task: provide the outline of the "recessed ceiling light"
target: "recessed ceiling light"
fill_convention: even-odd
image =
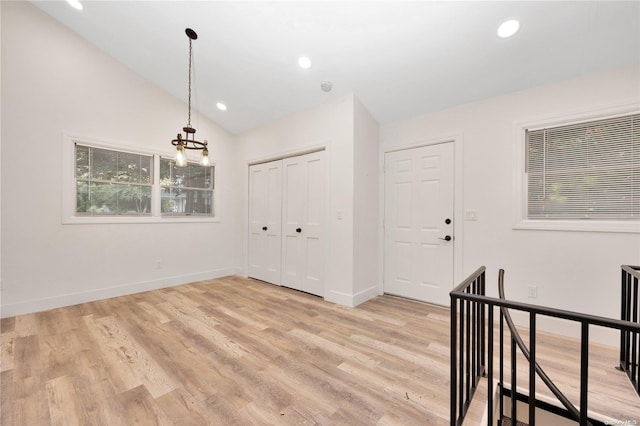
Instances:
[[[78,10],[83,10],[83,7],[79,0],[67,0],[68,4],[69,4],[74,8]]]
[[[311,66],[311,60],[307,57],[303,57],[305,56],[298,58],[298,63],[301,68],[305,69],[309,69]]]
[[[217,104],[216,102],[216,106],[219,110],[223,111],[225,111],[227,110],[227,106],[224,104],[220,102],[218,102]]]
[[[497,31],[497,35],[502,38],[507,38],[513,36],[519,29],[520,25],[519,21],[512,19],[504,22],[498,27]]]

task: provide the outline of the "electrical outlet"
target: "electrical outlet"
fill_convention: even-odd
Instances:
[[[162,269],[162,264],[161,260],[156,260],[155,267],[155,269]]]
[[[528,298],[537,298],[537,286],[528,286]]]

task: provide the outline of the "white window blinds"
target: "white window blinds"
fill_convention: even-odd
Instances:
[[[527,213],[528,219],[640,219],[640,113],[621,117],[543,129],[526,131],[526,167],[528,196]]]

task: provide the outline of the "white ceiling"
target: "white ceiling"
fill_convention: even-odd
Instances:
[[[640,2],[587,1],[583,2],[519,2],[297,1],[285,2],[263,1],[83,1],[84,10],[78,12],[63,1],[32,2],[38,7],[157,85],[186,102],[187,94],[188,40],[183,29],[192,27],[200,37],[193,43],[195,79],[192,106],[232,133],[240,133],[352,92],[360,99],[380,124],[457,105],[607,69],[640,63]],[[496,36],[496,27],[507,18],[517,18],[521,23],[521,30],[513,38],[501,39]],[[307,70],[300,69],[296,61],[301,54],[311,57],[312,67]],[[328,94],[319,89],[322,80],[331,80],[334,89]],[[215,105],[219,100],[228,105],[227,112],[218,111]]]

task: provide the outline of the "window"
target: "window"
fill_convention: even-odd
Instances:
[[[190,215],[213,216],[214,167],[201,165],[196,163],[189,163],[184,167],[179,167],[172,159],[160,158],[161,211],[162,215]]]
[[[220,221],[217,194],[214,190],[216,165],[203,167],[196,163],[190,163],[185,167],[177,167],[172,159],[162,157],[164,153],[150,151],[142,146],[95,139],[65,133],[62,139],[63,164],[61,202],[62,200],[61,218],[62,224],[145,223],[174,223],[179,222],[200,223]],[[162,145],[170,156],[170,147]]]
[[[153,179],[153,156],[92,147],[76,144],[75,149],[76,207],[76,214],[81,215],[125,215],[138,216],[151,215],[151,198]]]
[[[527,196],[526,219],[561,220],[595,219],[600,220],[640,220],[640,113],[620,117],[526,131],[525,171]]]

